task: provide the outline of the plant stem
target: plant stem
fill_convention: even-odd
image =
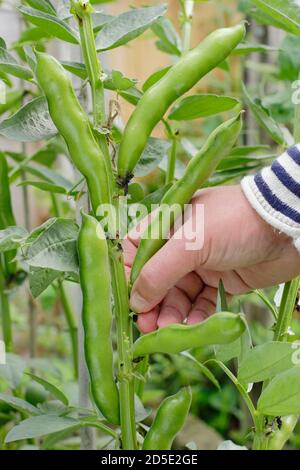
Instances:
[[[118,369],[120,404],[122,448],[128,450],[137,449],[136,438],[134,396],[134,383],[131,352],[132,342],[132,327],[129,308],[128,291],[122,251],[118,240],[109,240],[112,285],[117,329],[118,351]],[[92,92],[94,127],[98,128],[105,123],[104,89],[101,78],[102,72],[95,45],[91,16],[91,8],[88,2],[80,2],[72,2],[79,24],[82,51]],[[116,188],[109,151],[105,135],[98,134],[98,143],[104,155],[106,167],[106,173],[109,191],[109,201],[115,206],[117,221],[119,218],[119,200],[115,196]]]
[[[69,296],[63,283],[60,281],[58,287],[61,301],[66,319],[70,336],[72,348],[72,353],[74,372],[74,376],[76,380],[78,377],[78,348],[77,333],[78,331],[76,318]]]
[[[83,58],[86,66],[92,94],[92,102],[93,118],[95,127],[102,126],[105,122],[105,105],[103,81],[101,80],[102,72],[100,62],[98,59],[97,52],[95,45],[91,14],[92,9],[88,1],[84,2],[81,1],[77,2],[72,2],[76,16],[78,20]]]
[[[10,312],[9,300],[8,295],[5,288],[5,278],[2,271],[2,266],[0,266],[0,313],[2,322],[3,338],[5,344],[5,348],[7,352],[11,352],[13,349],[12,328]]]
[[[274,335],[274,341],[286,341],[288,337],[288,331],[292,320],[292,316],[295,309],[295,305],[298,291],[300,278],[299,277],[285,284],[279,310],[278,318],[276,324]],[[269,445],[272,445],[273,450],[276,443],[282,447],[289,438],[296,424],[295,421],[294,426],[285,426],[285,432],[283,433],[280,429],[272,434],[267,436],[265,431],[255,435],[253,446],[253,450],[265,450],[269,449]],[[260,420],[264,430],[265,417],[263,415]],[[263,384],[262,391],[267,386],[268,382],[267,380]],[[276,437],[277,433],[280,434],[280,439]]]
[[[175,175],[176,160],[177,144],[177,140],[176,135],[172,135],[172,144],[170,152],[168,159],[168,165],[166,175],[165,184],[168,184],[174,181]]]
[[[298,277],[293,280],[285,284],[281,301],[278,318],[275,329],[274,337],[274,341],[286,341],[288,337],[288,330],[291,324],[293,312],[294,312],[297,295],[299,287],[299,282],[300,278]]]
[[[183,54],[185,54],[190,48],[191,31],[192,27],[192,22],[194,6],[194,0],[183,0],[182,2],[183,20],[183,27],[182,25],[183,33]]]
[[[132,368],[132,330],[131,319],[129,314],[128,293],[128,288],[125,275],[123,255],[121,249],[115,241],[111,239],[110,243],[112,255],[111,258],[112,284],[115,304],[115,310],[117,329],[118,355],[118,375],[119,383],[120,405],[121,432],[122,440],[122,448],[128,450],[133,450],[137,448],[136,439],[135,419],[134,398],[134,378]]]

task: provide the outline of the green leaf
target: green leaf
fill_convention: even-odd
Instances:
[[[244,382],[259,382],[267,380],[286,370],[295,366],[295,360],[293,361],[297,354],[299,355],[300,348],[300,344],[298,344],[298,351],[296,343],[280,342],[273,341],[254,347],[256,348],[251,349],[239,366],[238,379]]]
[[[61,193],[69,193],[73,186],[73,183],[67,179],[57,172],[51,169],[41,165],[35,163],[31,165],[24,164],[23,167],[25,171],[33,175],[43,179],[47,183],[49,183],[49,190],[52,184],[53,189],[54,187],[61,188]],[[39,185],[37,187],[41,186],[41,182],[35,182]],[[43,189],[42,187],[39,189]],[[34,182],[31,183],[34,184]]]
[[[44,12],[56,15],[56,11],[54,7],[50,1],[48,0],[26,0],[26,3],[31,7]]]
[[[137,104],[142,95],[142,94],[136,87],[132,87],[125,91],[122,91],[119,93],[125,100],[134,105],[138,105]]]
[[[75,426],[78,422],[74,419],[71,418],[45,414],[45,415],[36,416],[22,421],[21,423],[11,429],[7,435],[5,441],[7,443],[19,440],[25,439],[36,438],[40,437],[67,429]]]
[[[267,131],[274,141],[280,145],[287,147],[288,145],[282,132],[280,128],[275,121],[262,106],[259,100],[253,100],[250,96],[244,84],[242,84],[242,89],[246,103],[249,107],[258,123]]]
[[[293,81],[298,79],[300,66],[299,48],[300,46],[300,38],[293,35],[287,35],[281,44],[278,59],[280,70],[279,75],[281,79],[285,80],[289,80]]]
[[[220,385],[218,381],[212,372],[203,364],[196,359],[193,355],[186,351],[182,352],[180,354],[194,362],[198,367],[203,375],[205,375],[208,380],[210,380],[220,391]]]
[[[152,30],[156,35],[160,39],[156,43],[157,48],[164,52],[165,52],[171,55],[180,56],[182,51],[182,46],[180,38],[172,23],[169,19],[162,17],[157,20],[152,26]]]
[[[20,246],[20,241],[24,239],[28,234],[26,230],[21,227],[14,226],[1,230],[0,231],[0,252],[10,251],[11,250],[16,249]]]
[[[134,172],[135,176],[145,176],[156,168],[163,157],[167,155],[170,148],[171,143],[167,140],[150,137],[146,146],[138,163],[135,168]]]
[[[283,372],[272,379],[272,380],[262,393],[258,401],[257,408],[260,413],[271,416],[285,416],[300,413],[300,368],[295,366],[293,368]]]
[[[87,78],[87,73],[86,68],[84,63],[69,61],[61,61],[61,63],[66,70],[75,75],[79,77],[84,80]]]
[[[160,17],[166,12],[166,7],[163,5],[159,5],[155,6],[129,10],[121,14],[105,25],[101,30],[101,34],[98,35],[96,39],[96,44],[97,50],[105,50],[115,48],[125,44],[139,36],[147,29]]]
[[[46,30],[48,33],[57,38],[62,40],[74,44],[78,44],[79,40],[77,32],[70,27],[67,23],[56,16],[28,7],[23,6],[19,6],[18,9],[22,13],[26,20],[39,27]]]
[[[216,308],[216,312],[221,311],[229,311],[228,303],[227,302],[226,293],[222,279],[220,279],[218,289],[217,299]]]
[[[271,149],[272,148],[268,145],[259,145],[255,146],[247,146],[235,147],[235,148],[231,150],[230,155],[233,156],[243,156],[256,153],[259,152],[263,152]]]
[[[82,423],[81,422],[77,422],[77,423],[72,426],[72,425],[60,431],[53,433],[48,436],[46,436],[42,443],[42,449],[51,449],[56,443],[65,439],[76,432],[77,431],[82,427]]]
[[[156,83],[170,70],[171,66],[168,66],[155,72],[151,75],[148,78],[144,83],[142,88],[143,92],[145,92],[152,86]]]
[[[238,100],[234,98],[226,96],[220,96],[212,94],[196,94],[198,95],[189,96],[182,99],[174,106],[169,115],[168,118],[172,120],[190,120],[213,115],[230,110],[241,103]]]
[[[114,16],[100,12],[95,12],[91,14],[94,33],[98,33],[102,28],[104,25],[108,23],[114,19]]]
[[[0,103],[0,115],[4,114],[5,112],[10,111],[20,105],[22,97],[23,99],[24,93],[24,92],[21,88],[20,90],[10,90],[6,92],[5,103]]]
[[[109,75],[104,81],[104,87],[108,89],[115,90],[119,92],[122,91],[126,91],[134,86],[137,80],[133,80],[126,77],[119,71],[115,70],[112,70]]]
[[[249,172],[253,167],[253,163],[255,167],[256,166],[262,166],[266,164],[273,156],[269,155],[262,157],[233,157],[230,156],[223,159],[219,164],[217,168],[217,172],[222,172],[230,170],[245,170],[249,169]]]
[[[51,183],[42,181],[24,180],[17,185],[20,186],[29,186],[37,188],[43,191],[59,194],[67,194],[67,192],[65,188],[61,186]]]
[[[32,142],[50,138],[57,134],[57,130],[52,121],[49,113],[47,103],[44,97],[40,97],[34,99],[25,105],[12,116],[4,120],[0,124],[0,134],[9,139],[20,142]]]
[[[24,66],[19,64],[18,63],[15,59],[5,48],[1,47],[0,48],[0,71],[6,73],[7,73],[24,80],[31,80],[33,77],[31,70]]]
[[[19,412],[28,414],[33,415],[40,415],[40,411],[37,408],[26,401],[22,399],[6,394],[2,393],[0,393],[0,394],[0,402],[3,402],[10,405]]]
[[[26,373],[26,375],[30,376],[33,380],[41,385],[54,396],[57,400],[61,401],[64,405],[68,406],[69,402],[68,399],[64,393],[54,385],[49,382],[46,380],[31,373]]]
[[[8,383],[13,390],[19,387],[22,379],[24,370],[26,366],[25,360],[19,356],[11,353],[6,353],[6,364],[0,364],[0,377],[4,378]]]
[[[31,266],[29,272],[29,285],[32,296],[35,298],[39,297],[59,276],[61,276],[61,272],[55,270],[44,268],[37,268]]]
[[[42,267],[64,272],[78,272],[77,243],[78,227],[73,220],[60,218],[50,219],[41,227],[33,231],[25,241],[23,248],[23,254],[24,260],[29,266]]]
[[[278,51],[278,49],[274,47],[272,47],[268,45],[263,44],[259,44],[241,43],[236,47],[232,53],[234,55],[243,55],[250,54],[255,52],[262,53],[274,52]]]
[[[277,25],[281,25],[281,28],[292,33],[296,35],[300,35],[300,11],[298,2],[294,0],[253,0],[254,4],[270,17],[275,20]]]
[[[140,206],[141,204],[142,208],[146,208],[146,209],[149,214],[152,210],[152,206],[159,204],[160,204],[161,201],[166,192],[169,190],[172,185],[172,183],[170,183],[166,185],[159,188],[155,191],[147,195],[145,198],[140,201]]]
[[[47,39],[51,38],[51,36],[48,32],[41,28],[37,27],[32,27],[27,29],[22,32],[19,38],[13,45],[14,48],[23,47],[27,45],[31,45],[41,41],[47,40]]]

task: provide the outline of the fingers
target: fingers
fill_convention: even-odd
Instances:
[[[157,329],[157,322],[159,314],[159,306],[156,306],[155,308],[150,311],[146,313],[139,314],[138,317],[137,321],[137,325],[139,329],[142,333],[148,333]]]
[[[159,327],[163,327],[175,323],[181,323],[186,317],[191,308],[191,302],[187,295],[182,291],[175,287],[169,291],[164,299],[160,309],[159,318],[158,316],[157,325]]]
[[[179,239],[172,237],[146,264],[142,270],[140,275],[134,285],[132,290],[131,301],[131,306],[134,311],[138,313],[146,312],[150,310],[155,306],[160,303],[170,289],[177,284],[177,282],[187,274],[194,271],[197,259],[195,251],[190,250],[186,250],[186,243],[185,239]]]
[[[215,312],[216,308],[217,293],[217,289],[212,287],[205,287],[201,293],[198,296],[188,316],[187,323],[192,324],[198,323],[204,320]]]

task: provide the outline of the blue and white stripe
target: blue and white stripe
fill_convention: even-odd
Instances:
[[[265,168],[254,176],[248,176],[243,179],[241,184],[244,192],[249,201],[254,208],[267,222],[280,231],[294,238],[295,244],[300,251],[300,144],[290,148],[285,152],[269,167]]]

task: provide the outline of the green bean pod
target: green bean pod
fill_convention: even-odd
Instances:
[[[119,151],[117,164],[120,183],[124,182],[128,182],[137,163],[146,145],[148,139],[155,126],[163,117],[167,110],[174,101],[189,90],[204,76],[212,70],[228,56],[242,40],[245,35],[245,24],[240,24],[233,27],[218,29],[206,37],[198,46],[187,53],[156,83],[146,91],[139,101],[126,126],[120,146]]]
[[[36,74],[38,82],[46,97],[51,117],[56,127],[66,142],[73,163],[86,179],[88,187],[94,214],[96,215],[98,207],[102,204],[109,203],[109,193],[107,175],[105,163],[105,158],[95,139],[88,117],[82,108],[75,94],[72,84],[63,67],[54,57],[44,53],[36,52],[37,59]]]
[[[183,426],[190,410],[192,396],[190,387],[185,387],[174,395],[163,400],[156,414],[154,421],[145,438],[143,445],[143,450],[170,450],[174,439]]]
[[[134,344],[133,349],[133,353],[134,357],[142,357],[148,354],[157,353],[165,353],[174,354],[191,349],[201,347],[212,345],[227,344],[232,342],[239,338],[245,330],[245,324],[242,316],[228,312],[218,312],[202,322],[193,325],[177,324],[173,324],[166,326],[147,334],[140,336]]]
[[[5,155],[0,151],[0,230],[4,229],[10,226],[15,226],[16,224],[15,218],[13,213],[9,183],[8,167]],[[4,253],[4,276],[7,277],[16,273],[16,262],[12,261],[16,255],[16,250],[12,250]]]
[[[215,170],[221,160],[228,155],[237,139],[242,127],[242,113],[238,116],[225,122],[214,130],[201,149],[191,160],[187,166],[183,175],[167,192],[162,198],[160,208],[152,221],[146,229],[141,238],[131,271],[131,282],[134,283],[144,265],[164,244],[167,240],[170,229],[176,219],[184,209],[184,206],[190,202],[195,192],[199,189]]]
[[[113,372],[113,351],[111,337],[112,316],[111,299],[111,286],[109,257],[107,243],[102,227],[92,216],[83,215],[78,242],[78,246],[80,273],[80,280],[83,297],[82,319],[84,331],[84,343],[85,357],[91,380],[91,390],[93,398],[98,409],[108,421],[114,424],[119,424],[119,395]]]

